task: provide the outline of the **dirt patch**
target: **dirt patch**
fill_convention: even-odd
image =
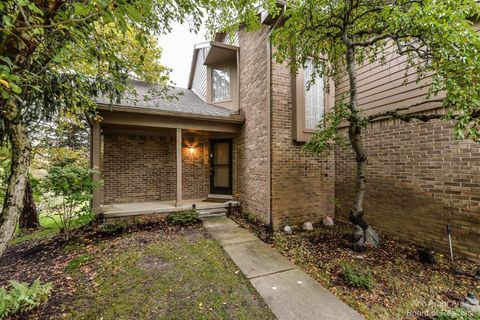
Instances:
[[[142,269],[146,271],[161,271],[169,267],[170,265],[169,263],[162,261],[159,257],[146,255],[139,258],[137,265]]]

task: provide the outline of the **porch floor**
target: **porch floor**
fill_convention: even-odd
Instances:
[[[102,205],[101,208],[104,218],[113,218],[146,214],[159,213],[170,213],[190,209],[195,203],[197,210],[210,210],[226,208],[228,207],[230,202],[234,206],[240,206],[238,201],[227,200],[223,203],[203,201],[206,199],[189,199],[187,200],[183,200],[180,206],[175,206],[175,201],[156,201],[152,202],[130,203],[118,204]]]

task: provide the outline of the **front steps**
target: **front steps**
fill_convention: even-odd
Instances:
[[[199,219],[214,217],[221,217],[226,216],[228,208],[231,206],[232,207],[237,207],[241,204],[237,201],[226,201],[226,202],[217,206],[209,208],[197,208],[196,210],[199,215]]]

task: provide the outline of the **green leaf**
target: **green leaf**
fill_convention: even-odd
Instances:
[[[140,23],[142,19],[142,15],[140,13],[136,8],[131,5],[125,5],[125,7],[124,7],[129,17],[134,21],[138,23]]]
[[[22,90],[19,86],[14,83],[10,83],[11,85],[12,90],[15,94],[19,94],[23,91]]]
[[[77,15],[84,16],[88,15],[90,11],[88,7],[86,5],[79,3],[75,3],[74,6],[74,14]]]

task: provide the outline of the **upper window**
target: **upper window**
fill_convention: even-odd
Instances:
[[[310,129],[314,130],[323,117],[324,111],[325,96],[324,87],[324,80],[320,76],[316,75],[314,79],[312,78],[314,71],[313,65],[313,61],[309,59],[306,64],[304,68],[304,95],[305,125],[305,129]],[[309,82],[310,86],[308,87]],[[314,80],[314,82],[310,81]]]
[[[218,102],[231,100],[231,90],[230,71],[230,67],[216,67],[212,69],[212,96],[214,102]]]

